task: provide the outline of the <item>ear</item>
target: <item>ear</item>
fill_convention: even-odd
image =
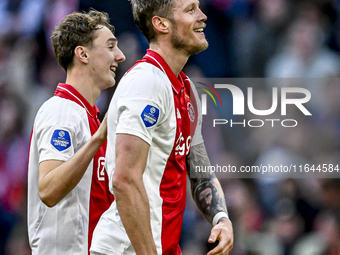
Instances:
[[[161,33],[165,33],[165,34],[169,32],[170,23],[172,23],[168,19],[157,16],[154,16],[152,19],[152,23],[156,31],[157,31]]]
[[[77,46],[75,49],[74,53],[78,60],[83,63],[86,64],[88,63],[88,53],[86,47],[82,46]]]

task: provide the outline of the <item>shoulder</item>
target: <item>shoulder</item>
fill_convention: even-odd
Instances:
[[[121,83],[125,83],[133,81],[138,82],[138,84],[142,84],[146,85],[149,84],[153,85],[157,84],[159,86],[164,85],[166,88],[169,84],[171,85],[169,80],[167,76],[162,70],[155,66],[151,64],[147,63],[139,63],[133,68],[122,78]]]
[[[199,112],[200,112],[201,104],[199,97],[199,95],[197,91],[196,87],[192,80],[188,77],[185,78],[190,82],[190,87],[191,91],[190,92],[190,97],[192,94],[193,98],[193,99],[197,106]]]
[[[39,109],[35,119],[35,126],[56,125],[56,124],[73,126],[75,122],[76,124],[83,120],[87,119],[87,114],[85,109],[76,103],[70,100],[62,98],[55,96],[45,102]]]
[[[132,98],[150,98],[148,99],[166,98],[171,97],[172,91],[172,86],[167,76],[163,71],[149,63],[140,63],[128,71],[121,80],[119,84],[115,93],[115,97],[125,98],[123,97]]]
[[[190,84],[191,89],[195,96],[196,98],[198,95],[198,93],[195,85],[193,81],[188,77],[187,76],[187,80],[191,83]]]

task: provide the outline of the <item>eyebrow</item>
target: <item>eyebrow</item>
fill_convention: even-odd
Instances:
[[[200,4],[200,1],[194,1],[192,2],[187,4],[184,9],[186,9],[190,7],[188,6],[197,5],[199,8]]]
[[[109,42],[116,42],[117,43],[118,42],[117,38],[110,38],[106,41]]]

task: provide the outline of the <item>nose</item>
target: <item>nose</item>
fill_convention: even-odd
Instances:
[[[122,62],[126,60],[126,58],[123,52],[117,47],[116,46],[115,59],[118,63]]]
[[[199,19],[200,21],[205,22],[207,19],[207,17],[200,8],[198,8],[199,12]]]

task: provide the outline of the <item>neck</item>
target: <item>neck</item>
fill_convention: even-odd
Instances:
[[[99,96],[101,91],[95,86],[94,86],[92,81],[90,77],[87,76],[85,71],[77,70],[74,69],[67,72],[66,84],[68,84],[75,88],[89,103],[92,107],[94,106]]]
[[[156,52],[164,59],[171,69],[176,76],[177,77],[184,67],[189,57],[182,52],[177,50],[170,46],[165,45],[164,47],[154,42],[155,43],[150,43],[150,49]]]

